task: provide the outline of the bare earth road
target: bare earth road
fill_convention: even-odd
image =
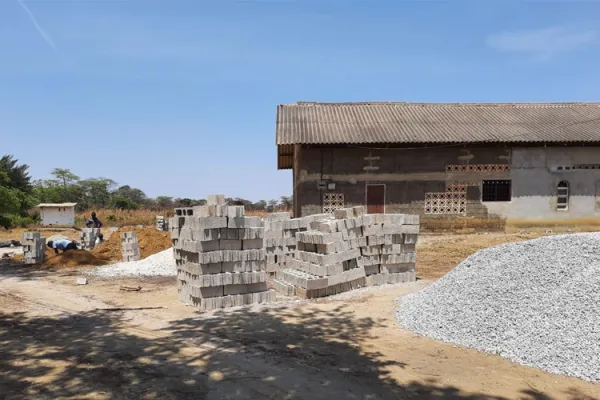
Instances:
[[[74,286],[77,272],[69,271],[50,273],[0,264],[0,399],[407,399],[540,399],[600,399],[600,385],[513,364],[502,358],[416,336],[399,328],[394,317],[395,298],[403,294],[420,289],[431,282],[422,281],[406,286],[392,286],[376,289],[371,288],[316,302],[285,302],[281,307],[235,309],[224,312],[200,314],[178,303],[174,281],[169,279],[137,280],[93,280],[87,286]],[[142,292],[126,292],[119,290],[120,285],[143,286]]]

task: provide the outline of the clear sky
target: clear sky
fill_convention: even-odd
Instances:
[[[22,162],[30,165],[33,178],[46,178],[53,167],[69,168],[83,178],[106,177],[144,190],[149,196],[166,195],[201,198],[210,193],[223,193],[229,197],[242,197],[257,201],[291,194],[291,172],[276,170],[275,125],[276,105],[300,100],[323,101],[515,102],[536,101],[597,101],[600,96],[600,1],[513,1],[291,0],[287,1],[81,0],[0,0],[0,154],[12,153]]]

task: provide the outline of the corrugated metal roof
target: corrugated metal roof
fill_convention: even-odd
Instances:
[[[41,208],[50,207],[54,208],[63,207],[73,207],[78,203],[41,203],[36,206],[37,207]]]
[[[297,144],[421,143],[498,142],[600,142],[600,103],[415,103],[393,102],[337,103],[299,102],[295,104],[286,104],[277,106],[276,145]]]

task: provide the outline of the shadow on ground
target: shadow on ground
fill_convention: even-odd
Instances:
[[[380,323],[370,318],[359,319],[343,306],[331,311],[315,311],[299,308],[253,312],[246,309],[220,313],[211,317],[202,316],[176,321],[163,331],[150,332],[132,327],[123,314],[116,312],[100,312],[60,315],[53,317],[29,317],[24,313],[0,314],[0,398],[7,399],[316,399],[424,399],[509,400],[480,394],[465,394],[455,388],[441,385],[434,380],[400,385],[386,372],[390,368],[404,368],[402,361],[385,361],[382,354],[364,352],[350,342],[372,339],[372,329]],[[533,391],[522,393],[521,399],[550,400],[554,398]],[[592,399],[579,393],[555,394],[574,400]]]

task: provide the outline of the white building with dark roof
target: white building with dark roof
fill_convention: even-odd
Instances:
[[[41,221],[42,219],[42,225],[47,226],[73,226],[75,222],[75,207],[77,203],[42,203],[36,206],[40,211]]]

